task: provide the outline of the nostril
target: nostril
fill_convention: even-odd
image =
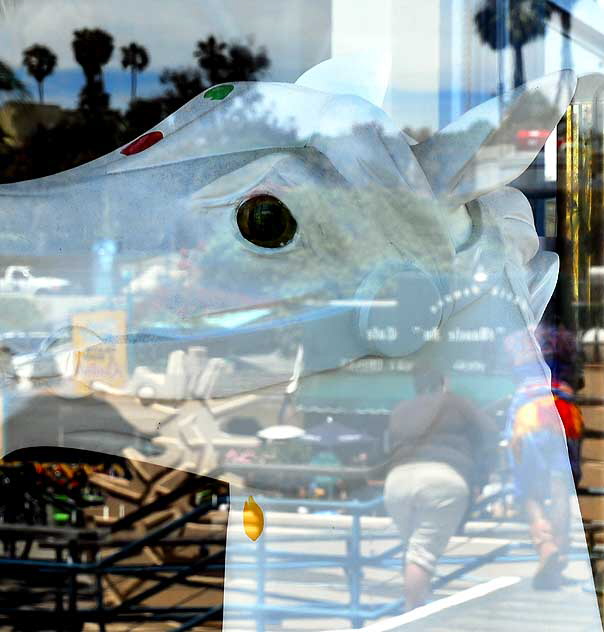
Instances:
[[[147,149],[158,142],[163,139],[163,133],[160,131],[152,131],[141,136],[133,141],[121,150],[121,153],[125,155],[131,155],[139,153]]]

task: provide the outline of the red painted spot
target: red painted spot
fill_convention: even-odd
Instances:
[[[139,153],[147,149],[156,143],[163,139],[163,133],[160,131],[152,131],[141,136],[122,149],[121,153],[125,155],[131,155]]]

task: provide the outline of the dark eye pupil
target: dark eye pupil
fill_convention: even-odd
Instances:
[[[269,195],[259,195],[247,200],[240,205],[237,212],[237,223],[242,235],[245,239],[258,246],[268,248],[279,248],[284,246],[292,240],[297,228],[297,223],[286,206],[278,199]]]

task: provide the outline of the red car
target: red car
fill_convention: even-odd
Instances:
[[[517,131],[516,136],[516,147],[520,150],[527,150],[543,144],[547,139],[551,131],[552,130],[540,129],[522,129]]]

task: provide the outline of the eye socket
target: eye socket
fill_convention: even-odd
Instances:
[[[259,247],[275,249],[284,247],[291,242],[297,232],[297,223],[286,205],[276,198],[269,195],[257,195],[241,203],[237,210],[237,223],[242,236],[248,241]]]

